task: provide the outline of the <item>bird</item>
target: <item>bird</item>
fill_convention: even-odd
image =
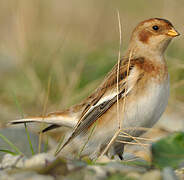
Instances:
[[[157,122],[165,110],[168,103],[169,93],[169,78],[167,66],[164,53],[169,44],[173,38],[180,35],[171,23],[170,21],[160,18],[150,18],[139,23],[135,28],[132,33],[127,50],[122,58],[105,77],[102,83],[86,98],[82,102],[62,111],[54,112],[44,116],[29,117],[22,119],[15,120],[8,122],[12,125],[22,123],[45,123],[49,125],[41,132],[46,132],[53,129],[61,127],[68,127],[70,130],[62,145],[60,154],[68,158],[75,158],[78,154],[81,157],[88,156],[92,159],[98,158],[110,141],[118,129],[119,122],[121,122],[123,132],[130,135],[129,137],[122,137],[118,136],[118,140],[132,141],[131,137],[138,137],[144,133],[139,127],[150,128]],[[111,157],[117,155],[122,161],[125,144],[118,141],[114,141],[107,153]],[[118,119],[117,106],[117,101],[119,106],[119,117]]]

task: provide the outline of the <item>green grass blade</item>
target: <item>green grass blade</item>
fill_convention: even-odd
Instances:
[[[48,135],[46,135],[46,141],[44,147],[44,152],[47,152],[48,151],[48,147],[49,139]]]
[[[23,154],[14,144],[7,139],[4,135],[0,134],[0,138],[2,138],[2,140],[8,144],[13,150],[16,150],[14,151],[18,153],[16,154]]]
[[[0,152],[3,152],[14,155],[20,155],[12,151],[4,149],[0,149]]]
[[[32,144],[28,130],[26,123],[24,123],[26,133],[30,148],[30,149],[32,153],[33,156],[35,154]],[[14,101],[16,105],[16,106],[18,109],[22,117],[23,118],[24,118],[24,114],[20,105],[16,96],[14,92],[12,92]]]
[[[16,96],[14,92],[12,92],[13,96],[13,99],[17,108],[20,113],[22,118],[24,118],[24,114],[20,105]]]
[[[29,144],[32,155],[34,155],[35,154],[34,149],[32,145],[32,144],[28,130],[27,125],[28,124],[24,123],[25,130],[27,135],[27,137]]]

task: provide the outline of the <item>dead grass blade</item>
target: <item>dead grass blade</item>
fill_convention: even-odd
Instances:
[[[133,138],[131,139],[135,141],[135,144],[139,144],[141,146],[146,150],[143,143],[139,141],[136,137],[132,136],[128,133],[124,132],[120,132],[126,135],[131,138]],[[125,143],[127,141],[119,141],[117,142]],[[131,143],[126,143],[129,144]]]
[[[152,142],[155,141],[149,138],[139,137],[138,137],[133,137],[139,140],[148,141]],[[128,137],[130,136],[121,134],[118,136],[123,137],[127,137],[130,138]]]
[[[135,142],[127,142],[129,141],[116,140],[116,142],[119,142],[125,144],[137,145],[139,143]],[[141,143],[141,146],[145,146],[149,146],[150,144]],[[144,147],[144,148],[145,148],[146,147]]]
[[[120,62],[121,53],[122,39],[121,22],[120,17],[119,10],[117,10],[118,23],[119,35],[119,44],[118,59],[117,74],[117,117],[118,125],[118,129],[112,138],[109,143],[101,154],[99,158],[103,156],[108,150],[113,143],[115,141],[119,134],[121,130],[122,124],[122,122],[120,118],[119,107],[119,96],[118,98],[119,90],[119,82],[118,84],[119,80]],[[125,90],[125,95],[126,93],[126,88]]]
[[[156,131],[160,128],[154,128],[140,127],[126,127],[128,128],[124,128],[120,131],[123,133],[124,133],[124,130],[138,130],[147,131],[151,129],[151,130]]]
[[[25,130],[29,144],[31,152],[32,152],[32,156],[33,155],[35,154],[32,143],[30,137],[26,123],[24,123]],[[16,105],[22,117],[23,118],[24,118],[24,114],[21,106],[15,94],[14,93],[13,91],[12,94],[13,92],[13,97]]]
[[[119,125],[119,129],[121,129],[122,125],[122,121],[120,120],[119,105],[119,100],[118,96],[119,92],[119,82],[118,84],[119,80],[120,67],[120,63],[121,51],[122,41],[122,37],[121,24],[119,12],[119,10],[117,10],[118,21],[119,29],[119,44],[118,59],[117,74],[117,118]]]
[[[48,80],[48,84],[47,91],[45,99],[43,106],[42,118],[43,117],[45,116],[47,107],[49,95],[50,94],[51,80],[51,75],[50,75]],[[39,154],[41,151],[41,147],[42,137],[43,135],[42,130],[44,126],[44,117],[43,119],[43,123],[41,123],[41,127],[40,128],[41,130],[39,135],[39,139],[38,152]]]

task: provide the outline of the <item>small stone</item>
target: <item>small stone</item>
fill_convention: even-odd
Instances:
[[[17,173],[11,176],[12,179],[9,180],[54,180],[54,177],[47,175],[41,175],[34,172],[30,172],[32,171],[28,172],[25,172]]]
[[[88,174],[88,173],[93,175],[94,177],[94,173],[92,172],[87,172],[86,169],[79,169],[76,171],[72,171],[66,175],[64,176],[60,176],[55,179],[58,180],[64,180],[62,179],[67,180],[84,180],[82,179],[87,180],[91,180],[89,176],[91,175],[87,176],[89,175],[85,175]]]
[[[139,173],[135,172],[131,172],[127,174],[126,177],[129,178],[136,179],[140,179],[141,175]]]
[[[40,153],[42,154],[37,154],[28,159],[24,156],[20,155],[16,156],[14,156],[10,154],[6,154],[3,158],[2,163],[1,161],[0,167],[1,169],[14,168],[16,167],[17,168],[31,169],[38,170],[43,168],[47,166],[48,164],[53,162],[56,158],[52,155],[48,153]]]
[[[180,168],[180,169],[175,170],[176,176],[179,178],[177,179],[182,179],[183,180],[184,178],[184,168]]]
[[[145,168],[136,166],[126,165],[119,162],[111,162],[106,165],[102,167],[105,168],[106,171],[112,173],[118,172],[125,173],[134,172],[143,173],[147,170]]]
[[[88,165],[83,161],[75,160],[71,160],[73,161],[68,161],[67,163],[67,167],[69,171],[72,171],[76,169],[82,168]]]
[[[20,155],[15,156],[10,154],[5,154],[3,157],[2,161],[0,165],[1,169],[5,169],[15,167],[20,168],[24,167],[24,162],[26,159],[24,156]]]
[[[2,171],[0,173],[0,180],[15,180],[13,178],[9,176],[6,172]]]
[[[39,153],[41,154],[37,154],[33,156],[29,159],[27,159],[24,163],[24,167],[30,169],[40,169],[47,166],[47,164],[53,162],[56,158],[52,155],[48,153]]]
[[[178,179],[174,171],[171,167],[165,167],[163,170],[162,174],[163,178],[163,180],[178,180]]]
[[[93,174],[94,179],[105,179],[106,178],[108,173],[107,172],[102,166],[88,166],[88,169],[94,171],[95,177],[94,176]]]
[[[23,172],[14,174],[8,174],[4,172],[1,172],[0,175],[0,180],[53,180],[55,179],[51,176],[47,175],[40,175],[34,172],[28,171],[27,172]]]
[[[139,179],[144,180],[161,180],[162,179],[161,174],[162,173],[158,170],[153,170],[148,172],[147,172]]]

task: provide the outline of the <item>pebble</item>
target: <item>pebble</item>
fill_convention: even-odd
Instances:
[[[136,172],[131,172],[127,174],[126,177],[132,179],[142,179],[140,178],[141,176],[142,175]]]
[[[41,175],[31,171],[29,172],[28,170],[27,172],[23,172],[14,174],[13,175],[9,175],[5,173],[0,173],[0,179],[3,180],[54,180],[54,177],[47,175]]]
[[[18,168],[23,168],[24,166],[24,162],[26,159],[24,156],[20,155],[14,156],[10,154],[5,154],[0,165],[0,169],[6,169],[15,167]]]
[[[162,172],[163,180],[178,180],[178,179],[174,171],[171,167],[165,167]]]
[[[162,180],[161,173],[159,170],[152,170],[148,172],[145,173],[145,175],[144,173],[140,179],[143,180]]]
[[[95,175],[95,178],[93,174],[93,177],[96,179],[105,179],[107,177],[108,173],[102,166],[88,166],[88,169],[93,171]],[[87,173],[86,177],[88,175],[89,176]]]
[[[38,170],[47,166],[47,164],[53,162],[56,158],[52,155],[48,153],[40,153],[35,155],[30,158],[26,158],[26,157],[21,155],[15,156],[14,156],[10,154],[6,154],[3,158],[2,163],[1,161],[0,168],[3,169],[11,168],[15,167],[18,168],[31,169]]]
[[[107,171],[111,173],[117,172],[126,173],[132,172],[145,173],[146,171],[146,169],[142,167],[127,165],[125,165],[119,162],[111,162],[106,165],[104,166],[101,166]]]
[[[28,159],[24,162],[24,166],[25,168],[34,169],[40,169],[45,167],[46,166],[48,165],[46,164],[52,163],[56,158],[52,155],[48,153],[39,153],[41,154],[37,154],[33,156],[31,157],[33,158]]]

